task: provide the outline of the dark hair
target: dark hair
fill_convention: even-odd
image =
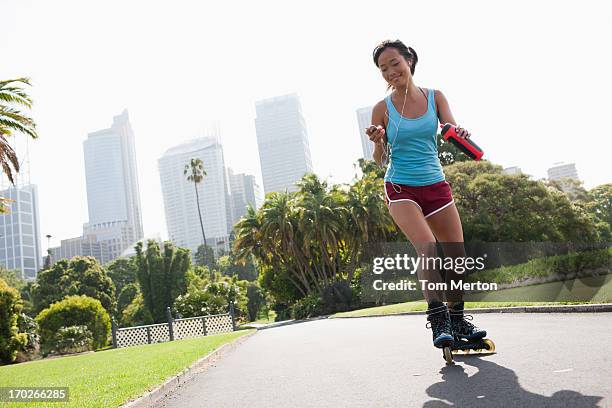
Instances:
[[[410,66],[411,74],[414,75],[416,65],[418,61],[418,57],[416,51],[410,47],[407,47],[402,41],[398,40],[385,40],[376,46],[373,52],[373,59],[376,66],[379,67],[378,59],[383,51],[387,48],[395,48],[406,60],[410,62]]]

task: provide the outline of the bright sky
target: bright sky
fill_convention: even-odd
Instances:
[[[516,165],[536,178],[546,177],[546,169],[558,161],[574,162],[587,188],[611,181],[609,164],[610,126],[606,126],[612,93],[610,40],[612,36],[612,7],[608,1],[488,1],[386,2],[280,1],[209,2],[195,1],[43,1],[3,0],[0,6],[2,21],[0,79],[29,76],[34,86],[29,90],[36,103],[32,113],[39,127],[40,139],[30,143],[31,181],[39,186],[41,233],[54,235],[50,246],[59,245],[59,240],[78,236],[88,218],[82,143],[90,132],[109,127],[114,116],[127,107],[135,133],[145,234],[167,236],[157,161],[167,148],[200,135],[215,122],[220,126],[227,165],[240,172],[255,174],[261,181],[254,123],[256,100],[296,91],[301,97],[316,173],[335,182],[349,182],[354,173],[353,164],[361,153],[355,109],[372,104],[384,97],[386,86],[370,57],[373,47],[384,38],[400,38],[420,55],[414,81],[419,85],[443,90],[459,123],[471,131],[473,139],[484,149],[486,158],[505,167]]]

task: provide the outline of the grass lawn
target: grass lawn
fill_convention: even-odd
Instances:
[[[601,278],[585,278],[563,282],[554,282],[488,292],[480,302],[466,302],[465,308],[472,308],[527,306],[561,304],[590,303],[612,303],[612,274]],[[329,317],[355,317],[377,315],[388,315],[413,311],[424,311],[428,307],[424,301],[415,301],[368,308],[347,312],[337,313]],[[550,296],[555,293],[557,301],[552,302],[530,301],[500,301],[504,299],[542,299]],[[576,299],[588,299],[592,299],[588,302],[578,301]]]
[[[59,358],[53,358],[5,366],[0,366],[0,387],[69,387],[70,402],[62,403],[16,403],[12,404],[0,403],[0,405],[20,407],[27,406],[98,407],[116,407],[142,394],[182,371],[196,361],[222,345],[253,331],[254,330],[241,330],[235,332],[163,343],[116,349]]]

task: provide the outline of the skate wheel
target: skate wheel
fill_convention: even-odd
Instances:
[[[449,347],[444,347],[443,350],[443,357],[447,364],[454,364],[451,348]]]
[[[473,350],[477,353],[480,353],[484,350],[482,349],[478,348],[480,349],[477,349]]]
[[[488,351],[486,352],[494,352],[495,350],[495,344],[492,340],[488,339],[483,339],[483,342],[488,346],[486,350]]]

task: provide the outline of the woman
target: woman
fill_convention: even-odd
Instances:
[[[456,124],[445,96],[439,90],[425,89],[416,86],[413,77],[418,59],[416,52],[398,40],[381,42],[373,51],[373,59],[392,92],[374,106],[371,125],[365,132],[375,144],[373,158],[379,166],[389,162],[385,178],[385,193],[390,213],[394,221],[419,253],[431,258],[436,255],[436,239],[441,243],[445,257],[456,257],[465,256],[461,221],[438,157],[436,140],[438,122]],[[442,293],[425,290],[424,295],[428,304],[427,319],[432,330],[434,346],[441,348],[452,345],[453,335],[471,340],[483,338],[487,332],[479,329],[467,321],[463,313],[462,292],[446,292],[447,306],[442,301]],[[434,282],[440,281],[440,275],[434,270],[420,268],[417,273],[419,278]],[[459,128],[459,136],[467,138],[471,135],[464,129]],[[451,271],[450,275],[458,276]]]

